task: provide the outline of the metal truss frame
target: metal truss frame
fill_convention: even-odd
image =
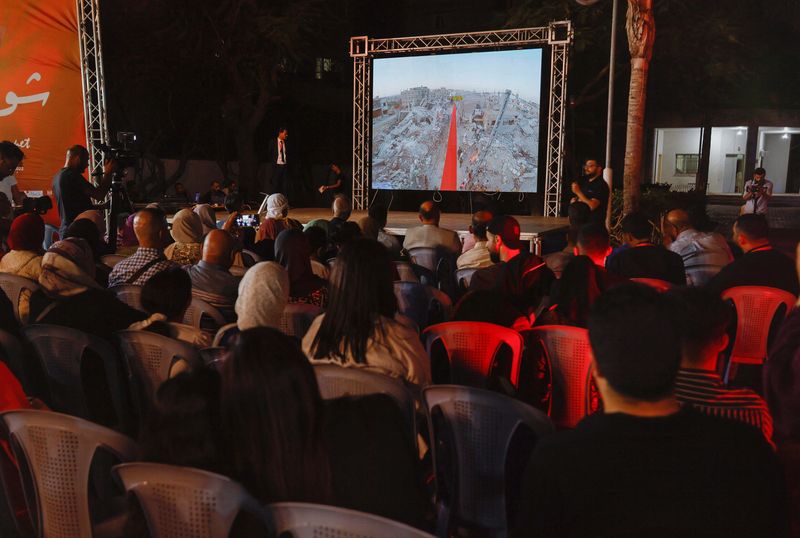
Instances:
[[[100,25],[99,0],[76,0],[78,20],[84,112],[86,135],[86,143],[90,157],[90,170],[94,170],[101,166],[103,161],[103,151],[96,146],[108,143],[108,134],[106,110],[104,77],[102,57],[102,43]]]
[[[557,21],[543,27],[450,34],[378,39],[371,39],[367,36],[352,37],[350,41],[350,54],[354,63],[353,102],[353,204],[355,209],[366,209],[368,205],[371,155],[370,147],[372,106],[371,77],[371,62],[373,58],[413,52],[428,52],[537,45],[547,45],[550,49],[551,58],[547,137],[545,167],[544,216],[558,216],[561,199],[564,147],[565,117],[569,47],[573,38],[573,29],[570,21]]]

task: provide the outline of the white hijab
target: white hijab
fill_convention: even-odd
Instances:
[[[288,273],[280,264],[273,262],[260,262],[249,268],[239,284],[238,295],[235,305],[235,310],[238,317],[237,326],[242,331],[256,327],[270,327],[279,329],[281,316],[288,302],[290,285]]]

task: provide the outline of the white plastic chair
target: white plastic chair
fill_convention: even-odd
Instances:
[[[202,470],[154,463],[126,463],[114,467],[113,472],[120,480],[127,491],[135,495],[141,506],[152,538],[198,537],[213,538],[227,538],[238,514],[244,509],[257,514],[262,513],[256,503],[240,484],[226,477]]]
[[[266,508],[273,522],[276,535],[282,536],[286,533],[294,538],[432,538],[432,535],[398,522],[378,516],[352,510],[330,506],[305,503],[286,503],[269,504]]]
[[[413,269],[412,264],[405,262],[395,261],[393,263],[396,269],[401,281],[410,282],[419,282],[419,279]]]
[[[554,431],[552,424],[544,413],[522,402],[495,392],[456,385],[439,385],[423,389],[422,398],[427,411],[438,492],[447,491],[449,499],[439,499],[440,506],[437,536],[442,536],[453,526],[479,529],[479,536],[505,536],[507,523],[505,493],[505,476],[507,455],[514,433],[522,426],[529,428],[537,439]],[[447,483],[450,476],[455,478],[456,483]],[[448,462],[448,455],[456,460]]]
[[[205,301],[192,296],[191,303],[184,314],[183,323],[197,328],[202,328],[201,323],[204,315],[209,317],[216,326],[214,332],[226,324],[226,320],[219,310]]]
[[[514,387],[518,386],[523,343],[522,337],[517,332],[503,326],[482,322],[458,322],[442,323],[428,327],[423,333],[427,353],[430,357],[433,345],[437,341],[441,341],[447,354],[450,365],[451,382],[480,388],[484,387],[497,354],[502,344],[508,345],[512,353],[511,359],[510,380]]]
[[[633,282],[641,283],[650,287],[654,289],[659,292],[666,292],[676,286],[672,283],[664,280],[653,278],[636,277],[629,279]]]
[[[762,286],[739,286],[725,290],[722,294],[722,298],[731,300],[736,310],[737,316],[736,336],[730,358],[730,363],[751,364],[761,365],[767,357],[767,348],[770,331],[774,322],[779,325],[791,311],[796,302],[797,298],[790,293],[780,289]]]
[[[47,411],[22,410],[3,413],[0,418],[9,432],[11,447],[20,465],[20,477],[27,497],[35,506],[28,506],[38,537],[71,537],[90,538],[95,535],[90,513],[88,490],[91,462],[97,450],[101,449],[110,453],[121,461],[131,461],[137,457],[137,447],[132,439],[111,430],[76,417]]]
[[[408,250],[412,262],[428,269],[436,273],[439,261],[442,257],[439,249],[427,247],[416,247]]]
[[[308,330],[314,319],[323,312],[322,308],[315,305],[299,303],[291,303],[286,305],[281,316],[280,327],[280,331],[287,335],[302,338]]]
[[[117,298],[132,308],[142,311],[144,310],[142,306],[141,300],[142,286],[140,286],[129,284],[123,284],[109,288],[110,291],[114,292]]]
[[[463,289],[468,289],[473,275],[479,269],[475,268],[466,268],[464,269],[460,269],[456,271],[455,276],[456,282],[459,287]]]
[[[212,347],[217,347],[224,346],[228,345],[228,342],[231,337],[239,332],[238,327],[236,322],[221,326],[215,335],[213,340]]]
[[[127,258],[128,257],[117,254],[107,254],[100,257],[100,262],[110,268],[112,268],[118,263]]]
[[[544,325],[522,332],[526,342],[540,341],[551,367],[553,383],[553,392],[550,415],[558,428],[573,428],[586,415],[596,410],[592,395],[591,349],[586,328],[556,325]]]
[[[21,322],[19,310],[20,296],[24,290],[29,290],[31,294],[40,288],[39,283],[30,279],[16,275],[5,273],[0,273],[0,287],[5,293],[12,304],[15,318]]]

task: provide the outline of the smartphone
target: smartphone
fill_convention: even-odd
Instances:
[[[236,219],[236,225],[239,227],[256,227],[260,224],[259,215],[257,214],[240,214]]]

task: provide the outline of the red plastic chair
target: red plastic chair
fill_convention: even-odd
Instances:
[[[441,341],[448,356],[452,383],[483,388],[501,344],[507,344],[512,350],[510,381],[516,388],[518,385],[523,343],[522,337],[515,331],[502,326],[483,322],[449,322],[432,325],[422,332],[429,357],[434,342]]]
[[[733,363],[761,365],[766,359],[769,334],[774,322],[779,325],[791,310],[795,303],[797,298],[790,293],[780,289],[762,286],[739,286],[725,290],[722,294],[722,298],[731,300],[736,310],[737,316],[736,334],[729,362]],[[780,311],[781,305],[785,306],[784,311]]]
[[[673,288],[674,284],[670,282],[664,280],[652,278],[640,278],[630,278],[631,281],[643,284],[649,286],[657,291],[662,293],[667,291]]]
[[[591,361],[592,356],[587,330],[579,327],[556,325],[545,325],[521,332],[528,344],[540,340],[552,369],[553,391],[550,415],[557,428],[573,428],[585,416],[597,410],[599,402],[593,389]]]

